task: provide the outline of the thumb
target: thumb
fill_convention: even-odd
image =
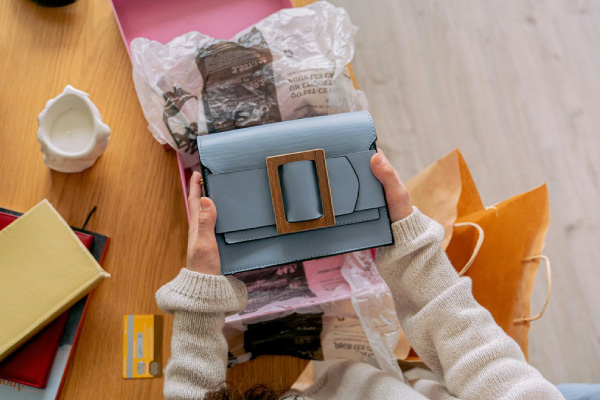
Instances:
[[[217,212],[216,207],[212,200],[206,197],[199,198],[199,208],[196,218],[195,225],[190,225],[191,227],[188,243],[187,268],[193,271],[216,275],[220,273],[220,260],[218,248],[214,231],[217,217]],[[196,231],[194,232],[194,226]]]
[[[197,216],[197,227],[198,235],[214,235],[214,231],[216,223],[217,215],[217,211],[213,201],[207,197],[200,197],[200,209]]]
[[[407,217],[412,213],[412,207],[410,201],[408,192],[403,183],[398,173],[393,167],[383,152],[379,149],[377,153],[371,158],[371,169],[376,178],[381,182],[384,188],[387,203],[391,221],[395,222]]]

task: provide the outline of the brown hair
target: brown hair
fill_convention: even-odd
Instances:
[[[224,386],[217,390],[206,393],[203,400],[278,400],[287,390],[281,390],[279,391],[265,384],[257,384],[243,391],[241,391],[234,385],[228,383]],[[282,398],[282,400],[303,400],[303,397],[297,393],[291,393]]]

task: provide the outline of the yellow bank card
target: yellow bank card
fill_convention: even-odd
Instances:
[[[162,317],[158,315],[125,315],[123,321],[124,321],[123,340],[123,378],[127,379],[142,378],[152,378],[161,375],[162,321]]]

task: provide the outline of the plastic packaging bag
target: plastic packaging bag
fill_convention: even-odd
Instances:
[[[143,38],[135,38],[131,44],[134,81],[137,93],[151,132],[161,144],[168,144],[182,154],[185,168],[198,164],[196,136],[267,123],[367,109],[365,95],[355,89],[346,65],[351,61],[354,51],[353,39],[357,30],[343,8],[321,1],[305,7],[285,9],[271,15],[239,33],[229,41],[218,40],[197,32],[189,32],[165,44]]]
[[[403,380],[402,372],[398,364],[397,357],[394,352],[401,332],[400,324],[396,314],[392,296],[387,286],[378,273],[373,258],[365,251],[346,254],[341,271],[342,275],[351,288],[351,300],[355,311],[361,323],[375,358],[380,369]]]
[[[229,365],[239,364],[264,354],[290,355],[316,360],[350,359],[368,363],[402,379],[395,351],[401,332],[390,291],[376,269],[370,250],[365,250],[306,262],[241,273],[236,276],[246,283],[248,290],[248,307],[243,313],[227,317],[224,330],[229,346],[230,357]]]

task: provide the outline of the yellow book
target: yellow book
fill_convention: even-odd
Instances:
[[[63,219],[47,200],[45,199],[0,232],[0,361],[87,294],[104,279],[110,276],[100,266]]]

